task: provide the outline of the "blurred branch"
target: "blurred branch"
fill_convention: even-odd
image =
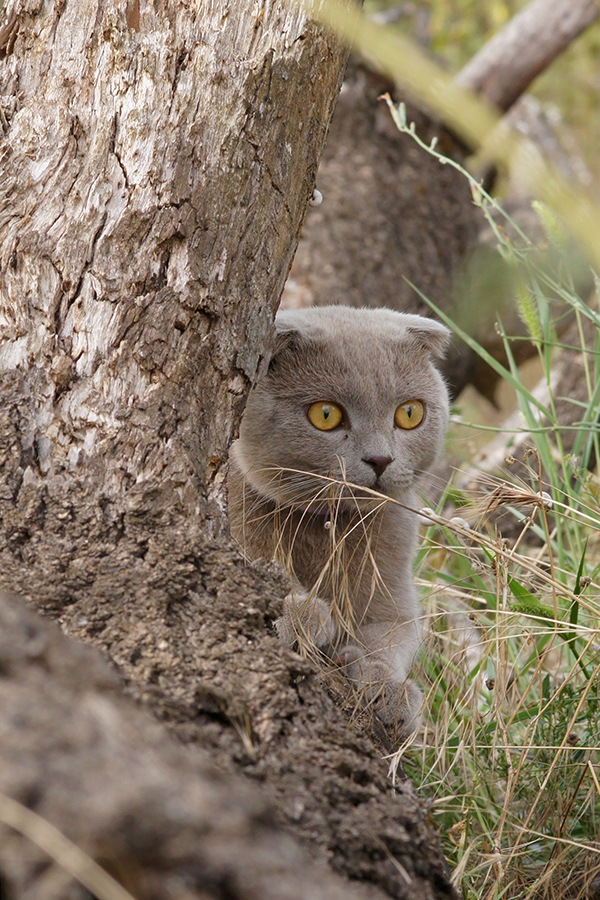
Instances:
[[[399,34],[373,22],[357,8],[339,0],[300,0],[314,18],[328,26],[364,56],[372,66],[407,90],[485,159],[505,166],[510,173],[526,184],[531,193],[548,204],[563,218],[574,235],[586,250],[593,265],[600,271],[600,212],[584,191],[567,183],[554,166],[545,161],[532,143],[514,132],[502,122],[493,106],[457,83],[455,79],[430,59],[413,43]]]
[[[600,17],[600,7],[595,0],[534,0],[512,18],[463,68],[454,82],[471,90],[479,96],[503,111],[507,111],[542,71],[587,28]]]

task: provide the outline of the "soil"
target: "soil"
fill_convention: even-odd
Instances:
[[[344,700],[343,684],[325,686],[317,666],[281,646],[272,631],[288,586],[280,572],[264,566],[247,567],[226,537],[208,541],[206,522],[183,515],[169,486],[131,492],[118,503],[99,494],[92,469],[67,485],[60,474],[38,483],[24,483],[17,406],[6,394],[0,417],[0,449],[5,489],[0,507],[0,582],[5,592],[18,593],[33,607],[59,622],[68,639],[19,601],[3,599],[0,635],[0,789],[42,815],[115,874],[138,898],[239,897],[338,897],[374,897],[430,900],[454,896],[427,805],[406,781],[392,786],[384,757],[395,741],[364,712],[350,722],[330,696]],[[53,900],[87,897],[63,871],[13,837],[0,842],[1,897]],[[95,645],[112,667],[99,661],[97,652],[83,643]]]

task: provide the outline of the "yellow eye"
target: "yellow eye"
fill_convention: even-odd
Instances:
[[[343,419],[343,412],[336,404],[328,402],[315,402],[309,408],[307,414],[309,420],[314,427],[320,430],[327,431],[332,430],[339,426]]]
[[[422,402],[418,400],[412,400],[400,405],[395,412],[395,422],[398,427],[409,430],[415,428],[422,422],[424,415],[424,407]]]

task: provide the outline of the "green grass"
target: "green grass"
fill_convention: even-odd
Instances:
[[[542,253],[509,220],[499,227],[497,204],[473,183],[474,195],[492,225],[527,336],[534,346],[549,390],[544,398],[524,387],[515,359],[516,338],[502,333],[506,362],[498,363],[468,335],[455,328],[516,390],[523,426],[506,438],[507,462],[501,472],[483,473],[475,491],[463,485],[459,474],[439,502],[437,520],[426,530],[417,573],[427,605],[428,636],[417,676],[427,692],[428,713],[422,738],[402,753],[403,764],[422,795],[430,797],[458,891],[467,900],[586,897],[594,877],[600,879],[600,486],[595,467],[600,455],[600,316],[578,293],[576,285],[585,282],[579,261],[573,274],[573,254],[558,221],[543,207],[537,206],[547,245]],[[558,397],[552,383],[557,356],[568,342],[578,371],[578,397]],[[460,441],[466,423],[457,416],[452,431]],[[568,340],[562,337],[561,325],[569,323]]]

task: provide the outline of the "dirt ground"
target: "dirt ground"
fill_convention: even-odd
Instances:
[[[139,498],[136,508],[109,513],[87,484],[69,488],[49,478],[42,492],[24,487],[4,499],[0,546],[2,585],[59,622],[71,641],[18,600],[2,599],[0,635],[0,790],[44,817],[117,876],[137,898],[240,897],[390,897],[426,900],[453,896],[447,868],[426,805],[406,782],[392,788],[383,756],[393,737],[369,729],[364,717],[350,726],[313,665],[280,645],[272,631],[287,586],[274,570],[243,565],[235,549],[225,540],[206,542],[200,525],[176,520],[176,510],[154,492]],[[28,841],[3,829],[0,854],[2,900],[64,900],[90,896]],[[18,466],[7,415],[0,430],[0,451],[7,471]],[[96,645],[111,665],[100,660],[96,651],[77,642]]]

